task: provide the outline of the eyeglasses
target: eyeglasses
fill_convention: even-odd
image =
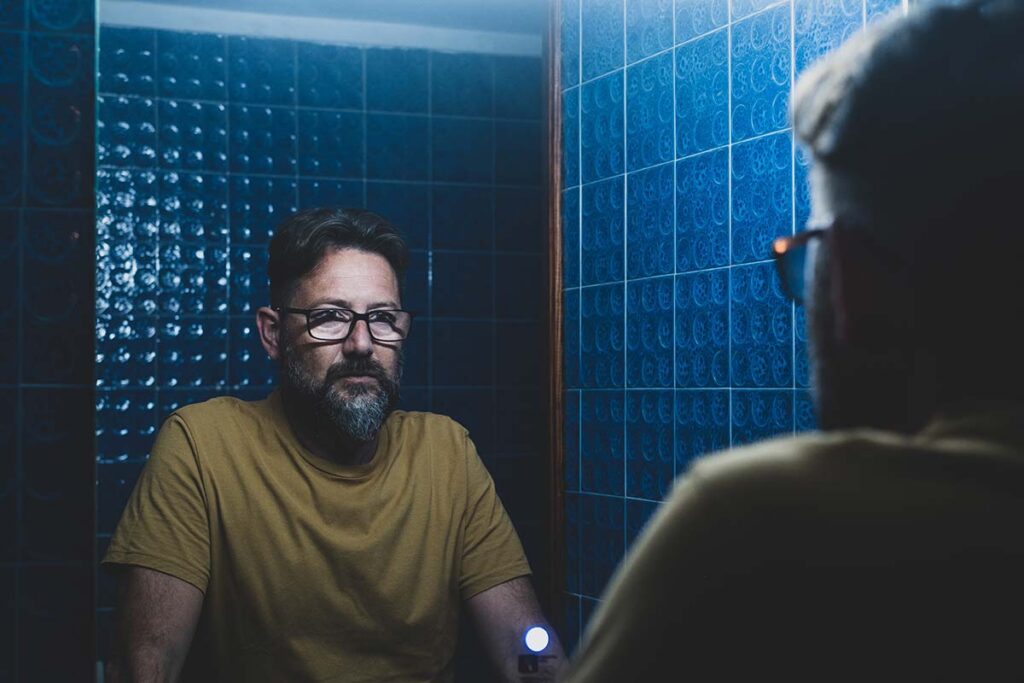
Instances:
[[[413,316],[412,312],[395,309],[382,309],[361,313],[343,308],[316,308],[312,309],[290,308],[274,308],[279,312],[305,315],[308,334],[315,339],[325,341],[343,341],[348,338],[359,321],[365,321],[371,338],[378,342],[397,342],[405,339],[409,333]]]
[[[804,303],[806,290],[808,259],[808,247],[813,240],[823,237],[832,225],[809,225],[805,230],[793,236],[776,238],[772,245],[772,250],[778,272],[784,292],[794,300],[798,305]]]

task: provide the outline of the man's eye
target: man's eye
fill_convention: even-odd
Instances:
[[[315,323],[338,322],[348,322],[351,318],[351,313],[343,309],[320,309],[310,313],[310,320]]]
[[[397,319],[395,314],[390,311],[374,311],[369,313],[369,318],[371,322],[375,322],[394,323]]]

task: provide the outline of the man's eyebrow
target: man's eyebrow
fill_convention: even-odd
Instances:
[[[328,305],[353,310],[353,306],[349,301],[342,299],[326,299],[324,300],[319,300],[314,303],[309,305],[310,308],[316,308]],[[399,304],[393,300],[386,300],[373,303],[367,306],[365,310],[370,310],[386,308],[400,308]]]

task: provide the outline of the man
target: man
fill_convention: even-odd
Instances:
[[[316,209],[296,214],[281,225],[270,246],[269,274],[272,306],[258,309],[258,325],[263,347],[280,365],[280,386],[265,400],[251,403],[224,397],[176,411],[164,424],[103,561],[120,569],[117,641],[110,669],[112,679],[127,681],[203,680],[260,681],[451,681],[460,601],[473,618],[504,681],[518,681],[517,662],[526,629],[545,623],[527,575],[531,573],[518,538],[465,429],[449,419],[434,414],[394,411],[401,376],[403,340],[411,333],[412,314],[402,310],[400,290],[407,254],[401,237],[384,219],[368,211]],[[555,638],[547,651],[556,667],[562,652]]]
[[[1021,625],[1024,603],[1024,341],[1021,329],[1024,239],[1020,194],[1024,176],[1024,4],[999,0],[915,12],[864,31],[801,77],[793,97],[794,131],[813,154],[811,229],[775,244],[785,282],[797,300],[807,299],[819,433],[770,441],[703,459],[677,485],[611,584],[574,661],[571,683],[608,681],[713,680],[1022,680]]]

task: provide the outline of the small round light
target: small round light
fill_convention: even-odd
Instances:
[[[543,651],[548,645],[550,641],[548,632],[543,627],[532,627],[525,633],[525,644],[530,651],[537,653]]]

